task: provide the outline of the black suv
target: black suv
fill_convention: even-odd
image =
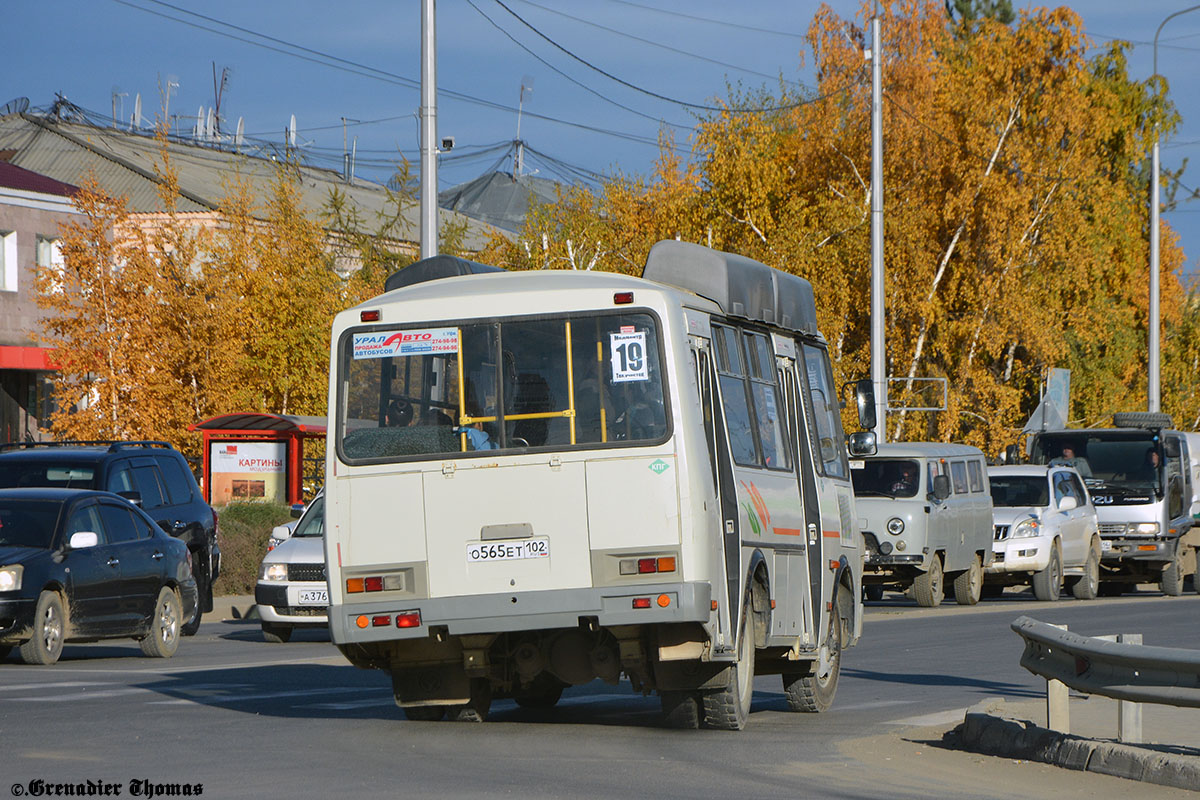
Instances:
[[[217,515],[206,502],[184,457],[168,443],[156,441],[65,441],[2,444],[0,448],[0,488],[39,487],[83,488],[113,492],[141,507],[164,531],[186,543],[190,553],[199,596],[196,615],[183,628],[184,635],[193,635],[199,628],[201,614],[213,608],[212,583],[220,574],[220,551],[217,538]]]

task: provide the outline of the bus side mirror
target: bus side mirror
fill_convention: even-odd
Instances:
[[[933,480],[933,495],[936,500],[942,501],[948,498],[951,494],[951,485],[949,475],[936,475]]]
[[[1164,440],[1163,445],[1164,455],[1168,458],[1179,458],[1181,454],[1180,443],[1178,439],[1168,438]]]
[[[877,446],[876,435],[874,431],[863,431],[851,434],[848,438],[848,444],[847,448],[850,456],[856,458],[870,456],[877,454]]]
[[[859,421],[862,428],[868,430],[873,430],[877,425],[876,405],[873,382],[868,379],[862,379],[855,382],[855,396]]]
[[[1004,464],[1015,464],[1020,463],[1020,450],[1019,446],[1015,444],[1011,444],[1006,447],[1004,453]]]

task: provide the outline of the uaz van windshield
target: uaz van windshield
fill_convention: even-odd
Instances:
[[[390,460],[536,448],[555,449],[663,440],[668,430],[658,331],[653,315],[634,312],[551,317],[349,331],[342,339],[339,447],[347,461]]]

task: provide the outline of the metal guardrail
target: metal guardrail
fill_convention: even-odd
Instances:
[[[1128,638],[1123,642],[1074,634],[1062,628],[1024,616],[1015,620],[1010,627],[1025,640],[1025,649],[1020,662],[1023,667],[1037,675],[1060,682],[1080,692],[1140,703],[1154,703],[1186,707],[1200,708],[1200,650],[1179,649],[1128,643]]]

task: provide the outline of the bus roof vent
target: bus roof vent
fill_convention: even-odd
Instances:
[[[385,292],[429,281],[445,278],[465,275],[506,271],[501,268],[471,261],[448,255],[439,255],[417,261],[391,274],[385,281]]]
[[[728,315],[779,326],[791,330],[814,335],[818,332],[813,288],[807,280],[784,272],[743,256],[717,251],[697,244],[673,240],[663,240],[652,246],[641,277],[649,280],[683,289],[713,301]]]

